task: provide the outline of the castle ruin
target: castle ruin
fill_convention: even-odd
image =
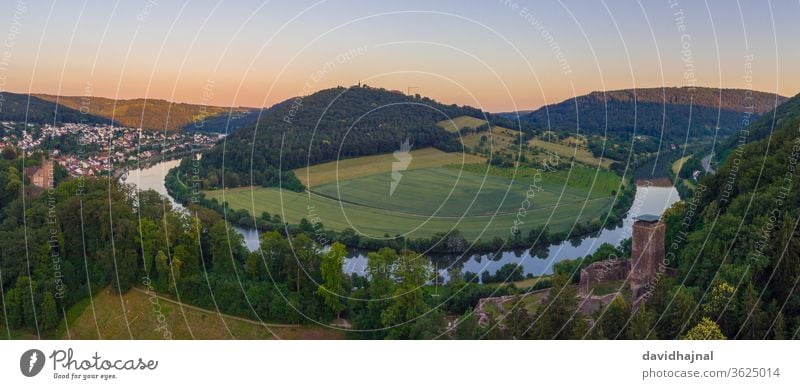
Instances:
[[[611,259],[593,263],[580,271],[579,292],[585,296],[587,300],[591,300],[593,288],[602,283],[618,281],[626,282],[630,288],[632,301],[634,306],[638,305],[644,297],[650,293],[661,272],[672,275],[664,265],[665,253],[665,226],[660,220],[659,216],[646,214],[638,216],[633,224],[631,258],[627,259]]]

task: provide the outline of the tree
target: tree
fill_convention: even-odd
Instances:
[[[39,294],[39,287],[37,282],[32,280],[26,276],[19,276],[15,287],[19,292],[22,315],[23,326],[30,328],[37,328],[38,324],[36,314],[36,310],[40,307],[41,299],[41,294]],[[33,291],[33,296],[31,296],[30,291]]]
[[[173,256],[170,262],[170,276],[171,280],[170,285],[171,288],[176,288],[178,282],[181,278],[182,261],[178,256]]]
[[[792,218],[787,213],[784,218],[780,231],[778,233],[779,240],[772,246],[774,251],[771,256],[774,279],[770,288],[776,298],[780,301],[786,301],[790,296],[791,291],[795,290],[795,286],[797,281],[800,276],[800,239],[795,231],[794,224]]]
[[[683,338],[687,340],[723,340],[727,339],[722,333],[718,325],[713,321],[706,317],[703,317],[699,323],[689,331],[687,333]]]
[[[511,309],[509,311],[503,318],[503,323],[505,327],[505,338],[518,339],[524,339],[528,334],[528,330],[532,322],[531,317],[525,306],[523,299],[519,296],[515,296],[510,302]]]
[[[52,295],[48,293],[44,297],[42,304],[42,308],[43,325],[45,329],[51,329],[56,327],[60,321],[60,317],[57,312],[56,304]]]
[[[437,309],[433,309],[409,324],[408,334],[406,339],[424,340],[425,339],[436,339],[446,333],[446,321],[442,312]]]
[[[189,247],[183,244],[176,246],[173,252],[173,258],[179,258],[180,264],[180,274],[184,277],[188,277],[201,274],[202,272],[199,258],[195,255],[196,251]]]
[[[759,339],[763,338],[765,330],[764,325],[764,314],[759,297],[752,283],[749,283],[743,293],[742,311],[743,321],[739,332],[741,337],[747,339]]]
[[[662,308],[655,308],[657,312],[661,312],[661,317],[657,324],[657,330],[661,339],[674,339],[678,338],[681,332],[693,325],[692,315],[697,304],[691,291],[682,286],[675,286],[669,290],[665,290],[663,295],[659,296],[659,291],[657,287],[656,291],[657,295],[653,297],[659,299],[663,298],[666,302]]]
[[[391,302],[390,298],[396,286],[391,277],[390,271],[395,265],[398,259],[398,254],[393,248],[385,247],[375,252],[369,252],[367,266],[365,270],[369,280],[366,288],[365,305],[356,316],[355,327],[361,330],[369,330],[363,334],[372,339],[380,339],[385,337],[387,333],[383,324],[382,315],[388,308]]]
[[[139,237],[142,254],[143,264],[143,269],[146,275],[149,275],[152,271],[155,254],[160,248],[162,239],[160,231],[157,224],[151,219],[145,218],[140,221],[140,232]]]
[[[216,274],[235,275],[237,270],[240,257],[243,253],[243,249],[242,236],[232,229],[228,225],[224,220],[219,220],[209,229],[209,242],[211,255],[212,269]]]
[[[786,325],[783,313],[780,310],[775,318],[775,322],[773,330],[773,339],[778,340],[782,340],[787,339],[787,332]]]
[[[251,252],[247,257],[245,264],[245,269],[250,278],[254,280],[258,280],[262,279],[263,271],[264,266],[263,265],[262,259],[258,252]]]
[[[284,257],[283,270],[287,277],[287,282],[295,285],[295,291],[299,292],[303,286],[302,279],[306,276],[313,278],[319,272],[317,248],[313,240],[306,235],[301,233],[295,236],[291,241],[291,246],[292,250],[290,254]]]
[[[711,292],[702,306],[703,316],[711,318],[717,321],[724,333],[735,333],[737,325],[735,315],[738,310],[738,302],[735,297],[735,288],[729,284],[723,281],[718,283],[713,286]]]
[[[11,165],[7,170],[7,181],[5,191],[10,194],[14,194],[18,192],[22,186],[22,181],[19,174],[18,170]]]
[[[476,316],[473,310],[467,310],[456,322],[456,339],[462,340],[466,340],[477,339],[480,335]]]
[[[23,316],[22,301],[19,288],[13,287],[6,292],[4,301],[3,301],[6,311],[8,326],[12,329],[18,328],[22,326],[24,321]]]
[[[643,307],[639,307],[634,314],[627,328],[627,338],[635,340],[652,340],[657,339],[654,327],[654,313],[650,310]]]
[[[538,308],[534,325],[532,329],[532,337],[536,339],[580,339],[587,333],[588,327],[584,318],[578,308],[577,288],[570,281],[568,275],[562,274],[556,274],[551,278],[552,286],[546,301]]]
[[[626,325],[630,316],[630,307],[626,301],[618,294],[610,303],[605,311],[599,309],[601,315],[595,325],[595,329],[600,331],[601,336],[610,339],[617,339],[625,336],[625,331]]]
[[[392,268],[391,277],[397,281],[397,286],[394,291],[391,302],[388,308],[382,315],[383,326],[392,327],[389,331],[389,337],[396,339],[408,338],[408,326],[402,325],[417,319],[427,312],[429,308],[425,302],[423,286],[430,280],[431,274],[430,264],[427,258],[411,251],[403,251],[397,261],[397,265]]]
[[[330,250],[322,256],[321,265],[321,270],[322,282],[319,286],[317,291],[323,298],[326,304],[336,314],[338,318],[343,308],[341,300],[341,296],[343,292],[342,284],[344,259],[346,255],[346,247],[342,244],[338,242],[334,242],[331,246]]]
[[[285,262],[287,257],[291,256],[291,250],[288,241],[282,237],[278,231],[270,231],[261,235],[260,240],[260,245],[259,250],[261,254],[259,260],[266,262],[267,278],[275,283],[284,281],[286,278],[286,273],[283,268]]]
[[[137,270],[137,260],[138,256],[134,249],[127,249],[115,255],[115,271],[113,275],[112,287],[115,292],[122,294],[126,292],[136,283],[138,271]]]
[[[166,282],[169,277],[169,266],[168,259],[166,255],[163,251],[159,250],[156,255],[155,261],[156,269],[158,273],[159,278],[162,282]]]

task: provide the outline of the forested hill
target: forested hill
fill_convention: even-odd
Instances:
[[[753,121],[752,125],[746,128],[747,132],[745,138],[738,136],[732,136],[725,140],[719,148],[717,152],[723,156],[727,155],[737,147],[742,141],[751,142],[762,139],[771,135],[776,128],[782,128],[785,121],[792,121],[800,110],[800,99],[795,97],[787,100],[779,106],[776,110],[762,115]]]
[[[787,98],[773,94],[739,89],[690,88],[661,88],[631,89],[603,92],[595,92],[544,107],[521,117],[522,120],[542,129],[564,130],[574,132],[578,129],[581,133],[599,135],[623,136],[628,137],[632,134],[662,137],[662,128],[664,139],[682,140],[687,136],[686,131],[690,128],[689,137],[713,135],[718,125],[721,135],[727,135],[743,127],[744,113],[752,108],[754,116],[768,112]]]
[[[800,94],[778,107],[773,115],[778,119],[774,127],[771,112],[748,127],[746,133],[757,134],[756,139],[735,147],[719,167],[716,174],[705,177],[695,191],[696,197],[691,208],[685,204],[668,211],[665,217],[668,227],[668,252],[677,253],[674,265],[680,269],[680,278],[686,289],[679,298],[692,299],[703,305],[695,314],[707,316],[718,323],[727,337],[758,339],[798,336],[800,320],[800,235],[797,222],[800,215],[800,171]],[[688,230],[683,224],[684,217],[693,221]]]
[[[59,105],[47,100],[25,94],[19,94],[7,92],[3,92],[0,96],[0,121],[8,121],[34,123],[42,124],[51,123],[109,123],[110,121],[104,118],[90,114],[83,115],[79,110]]]
[[[248,112],[257,110],[246,108],[235,108],[171,102],[157,99],[133,99],[127,100],[88,96],[59,96],[39,94],[33,96],[40,99],[54,103],[58,103],[61,109],[80,110],[99,117],[105,118],[108,124],[111,120],[120,125],[127,127],[158,131],[176,131],[180,129],[225,132],[229,116],[231,116],[231,122],[235,124],[240,123],[237,119],[243,116],[249,117]],[[248,124],[256,122],[254,116]]]
[[[448,132],[435,124],[441,120],[465,115],[484,118],[484,113],[475,108],[441,104],[428,98],[417,96],[408,96],[400,92],[364,86],[355,86],[348,88],[339,87],[320,91],[308,96],[295,98],[273,106],[261,116],[258,126],[242,129],[229,136],[224,143],[205,153],[200,166],[201,176],[222,177],[221,170],[224,165],[226,186],[250,185],[251,171],[253,183],[263,185],[278,185],[278,168],[284,171],[313,164],[351,157],[395,152],[406,139],[417,149],[431,146],[446,151],[461,151],[457,133]],[[490,116],[490,121],[503,121],[507,119]]]

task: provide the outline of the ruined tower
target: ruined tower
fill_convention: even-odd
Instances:
[[[631,260],[631,271],[630,276],[632,289],[635,298],[647,291],[642,290],[655,279],[659,270],[663,265],[663,261],[665,257],[665,225],[661,223],[657,215],[639,215],[633,225]]]

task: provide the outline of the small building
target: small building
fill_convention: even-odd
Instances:
[[[46,189],[54,187],[54,162],[53,160],[42,157],[41,166],[31,168],[27,173],[31,183],[32,184],[37,187]]]

